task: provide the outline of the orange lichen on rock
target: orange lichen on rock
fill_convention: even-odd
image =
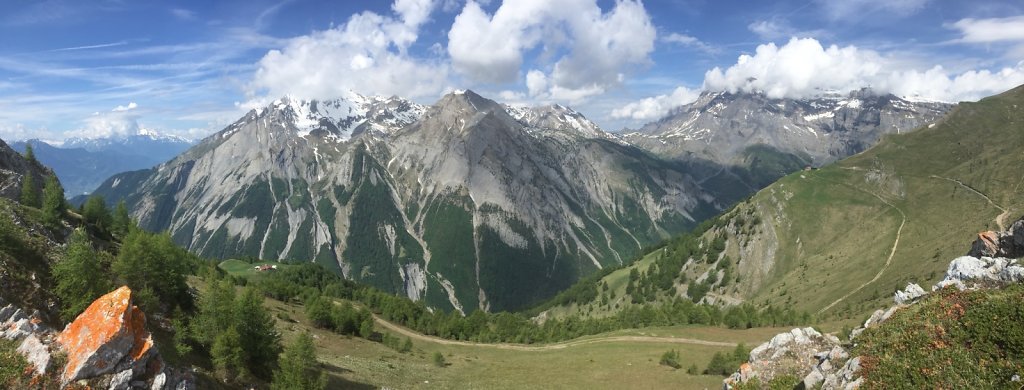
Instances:
[[[133,347],[128,355],[134,360],[139,360],[151,349],[154,343],[150,335],[145,329],[145,324],[146,318],[141,309],[133,306],[131,318],[131,332],[134,336]]]
[[[1000,245],[1000,241],[998,233],[992,231],[978,232],[978,236],[972,247],[972,251],[978,252],[978,255],[987,256],[994,256],[999,253]]]
[[[121,362],[131,364],[143,357],[153,348],[152,336],[145,329],[145,316],[140,309],[132,304],[132,292],[126,285],[97,299],[60,334],[56,341],[61,344],[67,355],[67,361],[63,375],[65,383],[85,378],[89,378],[112,372]]]

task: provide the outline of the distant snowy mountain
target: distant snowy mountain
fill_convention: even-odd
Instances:
[[[11,147],[20,152],[24,152],[26,144],[32,144],[37,160],[53,169],[64,186],[67,197],[71,197],[91,192],[108,177],[116,173],[149,168],[173,158],[193,145],[193,141],[180,137],[160,134],[150,130],[144,129],[133,135],[99,138],[70,138],[57,146],[38,140],[21,141],[12,143]]]

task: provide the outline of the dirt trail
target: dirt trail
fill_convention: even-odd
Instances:
[[[642,336],[610,336],[568,341],[559,343],[540,345],[533,345],[498,343],[482,343],[444,339],[432,336],[427,336],[387,321],[374,314],[373,319],[380,325],[393,331],[413,339],[447,345],[452,345],[526,351],[544,351],[564,349],[570,347],[597,343],[612,342],[644,342],[667,343],[702,345],[710,346],[735,347],[737,343],[711,341],[687,338]]]
[[[935,175],[931,175],[928,177],[949,181],[959,185],[964,188],[984,198],[988,203],[1003,212],[995,218],[995,222],[1000,231],[1006,230],[1003,222],[1009,214],[1010,210],[994,202],[990,197],[976,189],[956,179],[948,178]]]
[[[830,309],[855,293],[859,291],[868,285],[878,280],[890,265],[895,254],[900,241],[902,231],[907,220],[906,215],[903,211],[877,194],[851,186],[850,187],[872,195],[879,199],[883,203],[899,212],[902,218],[901,223],[897,231],[894,243],[884,265],[879,270],[872,279],[862,284],[835,301],[818,311],[817,314],[820,314]]]

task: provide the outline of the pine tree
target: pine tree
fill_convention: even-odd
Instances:
[[[215,368],[221,379],[231,382],[245,379],[249,377],[250,373],[245,364],[245,356],[242,344],[242,338],[239,333],[234,327],[230,327],[217,336],[210,350],[211,357]]]
[[[200,298],[198,304],[198,314],[191,324],[191,332],[197,341],[207,346],[212,345],[219,334],[231,326],[234,322],[235,290],[230,281],[217,279],[210,277],[207,282],[206,292]]]
[[[82,213],[83,217],[87,223],[92,224],[102,231],[108,231],[111,225],[111,215],[102,196],[94,195],[87,199],[83,206]]]
[[[111,228],[111,233],[122,238],[134,224],[129,214],[125,201],[121,200],[117,204],[112,217]]]
[[[275,372],[271,386],[271,390],[319,390],[326,389],[327,383],[327,377],[325,372],[321,372],[317,376],[317,361],[312,337],[304,331],[297,338],[293,344],[286,348],[280,362],[280,369]]]
[[[23,177],[22,183],[21,202],[24,206],[40,208],[39,195],[32,173],[26,173]]]
[[[43,192],[43,200],[42,204],[43,218],[44,223],[52,227],[57,227],[62,219],[66,208],[66,202],[63,189],[54,174],[47,177]]]
[[[31,143],[26,143],[25,148],[25,152],[24,156],[26,160],[33,164],[38,164],[38,162],[34,154],[34,151],[32,146]]]
[[[270,372],[271,368],[275,366],[281,350],[281,337],[274,327],[275,321],[263,306],[264,298],[254,288],[250,287],[244,290],[235,303],[235,323],[238,328],[238,332],[242,339],[242,346],[245,353],[245,359],[247,366],[252,372],[260,374]]]
[[[153,294],[158,301],[169,306],[176,304],[187,306],[192,304],[186,281],[186,275],[189,269],[188,260],[191,256],[185,250],[175,245],[167,233],[153,234],[134,228],[123,238],[120,252],[112,267],[115,274],[136,292],[151,288]]]
[[[97,298],[111,290],[112,286],[102,265],[88,238],[83,230],[77,229],[73,233],[69,242],[65,258],[54,265],[52,271],[56,283],[55,292],[62,302],[61,316],[65,321],[70,321],[83,311]]]

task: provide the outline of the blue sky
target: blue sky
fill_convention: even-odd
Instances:
[[[0,138],[59,140],[70,136],[91,137],[131,133],[143,128],[194,138],[209,135],[241,116],[246,110],[286,94],[323,99],[351,89],[364,94],[400,95],[428,104],[450,90],[470,88],[496,100],[516,104],[563,103],[577,109],[610,131],[633,127],[658,118],[670,108],[693,100],[703,90],[758,90],[777,97],[799,97],[866,86],[903,96],[948,101],[971,100],[1024,84],[1024,5],[1018,1],[866,0],[754,1],[668,0],[659,1],[531,0],[506,1],[422,0],[374,1],[127,1],[17,0],[6,3],[0,26]]]

